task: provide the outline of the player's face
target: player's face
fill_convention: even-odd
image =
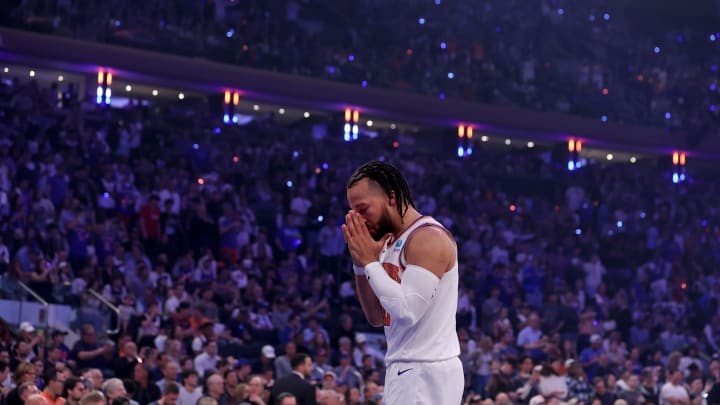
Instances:
[[[386,235],[394,232],[393,223],[391,213],[394,208],[394,200],[385,195],[382,189],[375,185],[371,185],[367,179],[363,179],[347,190],[347,196],[350,207],[364,218],[369,231],[371,235],[375,240],[379,240]]]

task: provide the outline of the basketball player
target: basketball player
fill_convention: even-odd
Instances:
[[[354,265],[357,294],[366,317],[372,326],[384,326],[388,349],[385,358],[387,366],[383,405],[429,404],[436,405],[456,405],[461,403],[464,381],[462,366],[459,357],[460,351],[455,322],[458,297],[458,273],[457,248],[451,235],[442,225],[431,217],[423,216],[415,209],[407,181],[396,167],[375,160],[359,167],[348,181],[347,196],[351,209],[342,228]]]

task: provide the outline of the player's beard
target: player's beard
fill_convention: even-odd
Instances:
[[[374,240],[378,241],[388,234],[394,233],[394,230],[390,213],[386,207],[382,207],[382,211],[381,216],[376,226],[375,225],[373,231],[371,234]]]

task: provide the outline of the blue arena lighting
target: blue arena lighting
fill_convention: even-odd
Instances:
[[[464,155],[464,148],[462,146],[458,146],[457,152],[457,156],[459,157],[463,157]]]

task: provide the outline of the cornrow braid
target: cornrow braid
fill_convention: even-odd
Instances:
[[[388,197],[394,196],[397,202],[397,208],[402,220],[409,207],[415,207],[407,180],[395,166],[381,161],[370,161],[359,167],[352,175],[348,181],[346,188],[350,188],[360,181],[365,178],[375,183],[381,187]]]

